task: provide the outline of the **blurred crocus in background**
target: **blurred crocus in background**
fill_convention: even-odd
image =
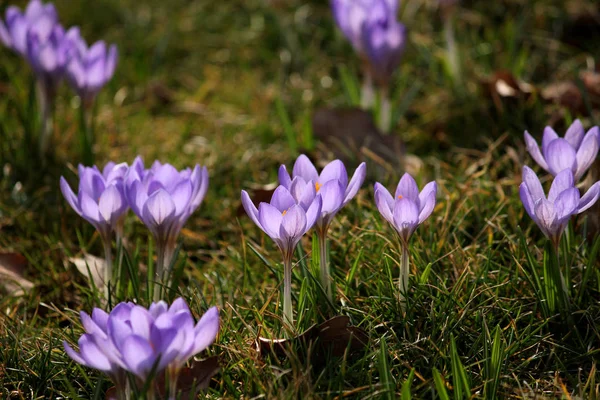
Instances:
[[[380,104],[380,128],[385,132],[389,132],[391,128],[391,106],[389,98],[389,88],[392,75],[399,65],[406,42],[407,35],[405,26],[397,21],[398,9],[398,0],[332,0],[331,2],[334,18],[339,28],[350,42],[363,63],[363,83],[361,99],[362,108],[371,108],[374,104],[374,83],[380,88],[381,99]]]
[[[405,309],[405,297],[408,290],[409,266],[409,251],[408,246],[410,238],[419,225],[423,223],[431,214],[436,204],[437,186],[435,181],[429,182],[420,192],[414,179],[406,172],[398,183],[394,196],[380,183],[375,183],[375,203],[380,213],[395,229],[400,240],[401,252],[400,275],[399,285],[401,305]]]
[[[306,155],[300,155],[295,162],[291,177],[284,164],[280,167],[278,175],[280,184],[291,192],[299,204],[303,204],[303,199],[309,199],[318,193],[322,200],[322,207],[315,224],[319,245],[320,273],[321,283],[330,301],[334,300],[332,296],[330,270],[327,247],[327,232],[332,221],[337,212],[355,196],[363,183],[366,175],[366,166],[364,162],[360,164],[349,181],[346,169],[342,161],[335,160],[327,164],[320,174]]]
[[[189,168],[179,171],[170,164],[165,164],[155,161],[151,168],[147,170],[143,170],[143,162],[138,158],[128,172],[125,182],[125,190],[130,207],[152,233],[155,241],[157,252],[156,280],[154,288],[154,300],[160,300],[162,286],[168,286],[179,233],[190,216],[200,205],[207,192],[209,179],[207,168],[196,165],[193,170]]]
[[[593,163],[597,156],[600,144],[600,130],[597,126],[593,127],[586,133],[582,124],[579,120],[575,120],[570,126],[562,139],[551,127],[547,126],[544,130],[542,141],[541,151],[535,139],[526,131],[524,135],[527,149],[534,160],[545,170],[555,176],[564,169],[570,169],[574,175],[575,184],[578,182]]]
[[[284,272],[283,313],[284,320],[292,329],[294,326],[291,291],[292,263],[293,251],[302,237],[316,222],[321,212],[322,200],[320,195],[313,196],[311,200],[303,205],[299,204],[289,190],[282,186],[278,186],[273,194],[270,203],[261,202],[257,209],[246,191],[242,189],[241,196],[243,207],[248,215],[256,225],[275,241],[281,252],[283,258]],[[300,181],[296,180],[291,185],[295,187]],[[313,181],[309,181],[309,185],[314,185]]]
[[[155,395],[155,377],[165,374],[165,382],[168,387],[169,399],[177,398],[177,383],[180,372],[190,358],[206,349],[214,342],[219,330],[219,315],[217,307],[209,308],[195,326],[193,317],[184,299],[179,297],[169,306],[163,301],[152,303],[148,309],[133,303],[120,303],[109,314],[95,307],[91,316],[84,312],[80,312],[81,321],[85,331],[78,341],[80,352],[76,352],[65,340],[63,345],[66,352],[72,359],[81,365],[99,370],[108,375],[114,384],[119,399],[131,399],[133,385],[138,393],[145,387],[148,391],[145,398],[153,399]],[[131,374],[132,379],[128,379],[127,373]]]
[[[117,230],[119,238],[122,234],[122,219],[128,208],[128,204],[124,194],[123,179],[128,169],[127,163],[116,164],[111,162],[106,165],[101,173],[96,166],[90,167],[79,166],[79,187],[76,195],[63,176],[60,180],[60,188],[69,205],[83,218],[92,224],[97,230],[103,243],[105,252],[104,289],[105,299],[109,298],[109,283],[114,281],[112,265],[112,232]]]

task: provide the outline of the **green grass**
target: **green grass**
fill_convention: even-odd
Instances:
[[[550,121],[560,130],[577,116],[588,126],[600,120],[598,109],[581,115],[542,100],[538,93],[528,98],[501,99],[500,106],[486,94],[482,80],[497,70],[506,70],[540,88],[559,80],[574,80],[598,52],[598,36],[572,37],[574,18],[562,1],[466,1],[455,26],[462,57],[464,85],[457,87],[448,76],[439,14],[420,0],[404,0],[402,13],[410,31],[410,42],[392,89],[396,106],[396,130],[415,159],[410,170],[421,186],[434,178],[439,183],[438,203],[431,218],[418,229],[411,242],[411,277],[406,316],[396,299],[399,257],[393,232],[374,207],[373,180],[395,187],[403,167],[368,159],[370,175],[357,197],[337,215],[329,234],[336,293],[335,310],[328,306],[315,278],[310,235],[303,242],[294,267],[294,305],[300,330],[340,313],[370,334],[370,341],[364,353],[329,360],[323,365],[311,365],[292,355],[288,360],[260,359],[251,345],[257,336],[281,335],[279,292],[283,274],[278,249],[246,216],[238,214],[240,190],[274,182],[279,164],[291,166],[298,150],[314,146],[307,119],[322,106],[341,107],[355,104],[358,61],[335,28],[325,0],[232,0],[216,2],[204,0],[107,0],[92,2],[56,1],[64,25],[80,25],[88,40],[105,39],[119,46],[120,60],[116,75],[98,98],[96,161],[130,161],[140,153],[148,163],[157,158],[181,168],[198,163],[208,166],[211,181],[208,197],[186,226],[179,258],[185,269],[178,293],[185,296],[197,317],[210,306],[219,305],[223,327],[210,353],[221,355],[223,365],[206,394],[210,398],[440,398],[599,398],[600,282],[597,243],[587,237],[586,216],[570,226],[562,264],[569,267],[576,300],[569,327],[558,314],[545,318],[527,273],[530,259],[543,263],[544,237],[525,213],[517,195],[522,163],[534,164],[525,151],[521,135],[526,128],[537,138]],[[23,141],[32,125],[31,74],[23,61],[7,50],[0,52],[0,249],[23,254],[29,261],[25,276],[37,285],[22,297],[0,297],[0,398],[102,398],[110,384],[96,372],[74,364],[62,350],[62,339],[74,344],[82,331],[76,312],[93,308],[98,303],[87,283],[66,260],[85,251],[102,256],[102,246],[92,227],[71,211],[57,188],[60,175],[74,179],[78,159],[78,110],[66,86],[58,92],[54,156],[44,168]],[[152,258],[146,229],[130,213],[125,227],[131,268]],[[116,300],[132,300],[133,287]],[[148,305],[142,286],[139,302]],[[570,2],[593,6],[593,0]]]

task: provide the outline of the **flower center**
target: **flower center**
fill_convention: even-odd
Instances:
[[[282,213],[282,216],[285,216],[288,210],[284,210]]]
[[[397,197],[398,199],[402,199],[404,197],[402,195],[398,195]]]
[[[322,186],[323,185],[318,182],[316,182],[315,185],[316,192],[320,192],[319,191]]]

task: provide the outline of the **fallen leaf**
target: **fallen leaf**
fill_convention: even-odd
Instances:
[[[0,287],[10,296],[21,296],[28,290],[32,289],[34,285],[32,282],[24,278],[24,273],[28,263],[27,259],[23,255],[16,253],[0,253]]]
[[[480,81],[484,91],[492,100],[495,106],[500,112],[504,112],[504,106],[503,99],[509,99],[528,98],[537,91],[534,86],[528,83],[518,79],[509,71],[505,70],[499,70],[489,77],[485,78]]]
[[[83,258],[77,258],[73,257],[68,259],[68,261],[74,264],[79,272],[90,281],[93,281],[94,285],[98,288],[104,287],[104,270],[106,265],[106,261],[102,258],[97,257],[90,254],[85,254]]]

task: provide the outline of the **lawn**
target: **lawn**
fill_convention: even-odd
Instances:
[[[518,194],[524,164],[534,168],[547,190],[551,180],[526,151],[523,134],[526,129],[540,144],[545,125],[551,125],[561,136],[576,118],[588,129],[600,122],[600,8],[595,0],[465,0],[453,11],[460,73],[453,73],[447,52],[442,13],[434,0],[403,0],[399,17],[408,29],[406,50],[390,85],[392,128],[390,134],[379,134],[357,109],[362,64],[335,24],[327,0],[142,0],[56,0],[55,4],[64,26],[78,25],[89,41],[105,40],[118,46],[119,58],[115,75],[99,93],[94,106],[94,161],[100,168],[109,161],[130,163],[140,154],[148,167],[155,159],[182,168],[205,165],[211,178],[206,198],[181,231],[176,264],[182,275],[164,298],[169,301],[184,296],[197,320],[211,306],[219,307],[221,326],[216,342],[198,357],[219,356],[220,369],[199,398],[331,399],[412,398],[533,398],[600,399],[600,268],[600,209],[598,205],[572,219],[561,241],[559,263],[569,281],[569,308],[550,312],[534,279],[547,261],[546,238],[526,212]],[[25,61],[11,50],[0,48],[0,268],[11,267],[32,286],[20,291],[0,274],[0,399],[103,399],[112,382],[97,371],[78,365],[63,351],[63,340],[75,346],[83,331],[78,313],[131,300],[148,307],[152,296],[145,286],[145,271],[155,263],[156,247],[148,230],[131,211],[126,216],[123,242],[113,249],[127,283],[106,302],[69,259],[103,255],[102,240],[94,228],[72,210],[58,188],[61,175],[76,188],[77,166],[84,157],[80,145],[80,99],[64,84],[58,88],[50,156],[42,161],[30,139],[36,121],[33,73]],[[254,343],[259,336],[277,338],[287,335],[282,319],[283,270],[279,248],[245,215],[239,194],[246,189],[252,198],[268,201],[282,163],[290,170],[299,154],[305,154],[320,167],[339,156],[351,175],[360,162],[367,162],[367,177],[358,194],[336,215],[329,230],[329,254],[333,284],[333,301],[329,304],[318,279],[317,239],[311,229],[294,252],[292,291],[297,333],[342,314],[369,337],[359,350],[309,357],[311,349],[292,345],[282,357],[258,353]],[[380,214],[373,199],[375,181],[392,190],[406,171],[422,186],[437,181],[437,201],[431,216],[416,230],[410,242],[410,277],[405,304],[397,299],[401,254],[394,229]],[[598,158],[581,184],[581,194],[600,177]],[[0,0],[0,16],[10,4],[26,7],[26,2]]]

